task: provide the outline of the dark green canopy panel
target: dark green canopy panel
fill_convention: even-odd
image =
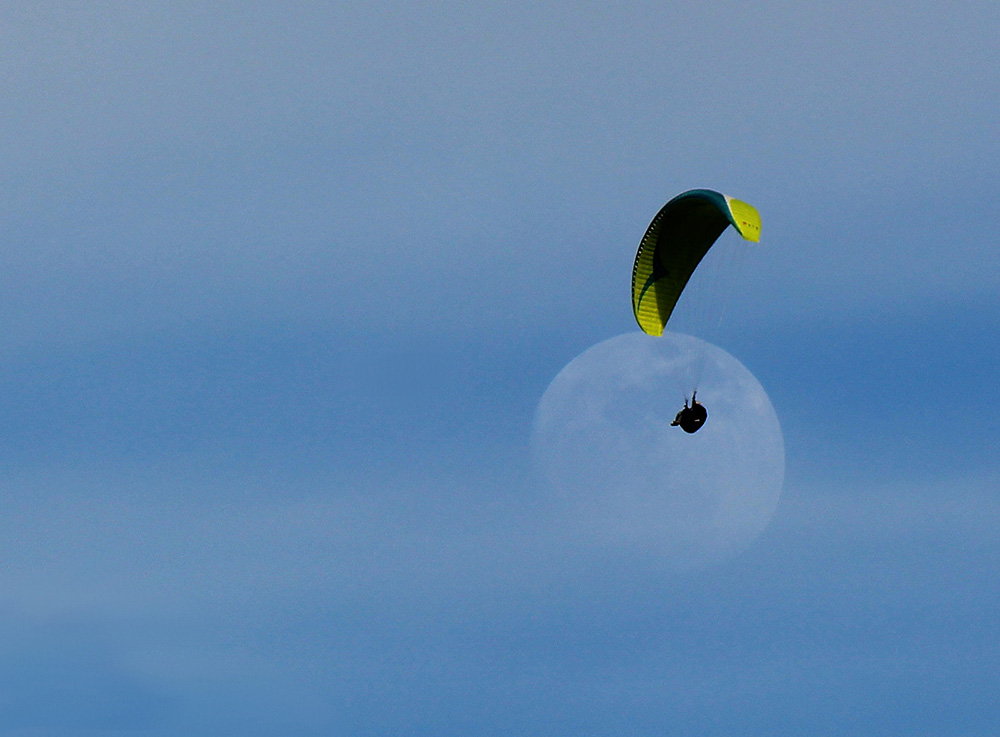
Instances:
[[[632,283],[632,300],[635,317],[643,331],[652,335],[661,335],[681,293],[700,261],[726,228],[731,224],[746,240],[758,242],[760,232],[760,218],[755,208],[748,204],[711,190],[698,189],[685,192],[669,201],[654,218],[641,241],[634,265]]]

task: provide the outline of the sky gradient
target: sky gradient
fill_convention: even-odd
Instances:
[[[874,7],[867,2],[715,3],[250,3],[2,2],[0,144],[0,495],[0,735],[304,735],[985,735],[999,732],[1000,480],[997,378],[1000,263],[992,214],[1000,195],[999,5],[983,2]],[[530,465],[529,438],[535,407],[552,378],[582,350],[635,328],[628,299],[632,260],[648,221],[670,197],[701,186],[749,201],[762,213],[762,242],[744,262],[731,316],[713,341],[745,365],[768,393],[785,435],[785,488],[770,528],[741,556],[691,575],[672,572],[654,552],[593,545],[567,530]],[[673,330],[689,331],[679,305]]]

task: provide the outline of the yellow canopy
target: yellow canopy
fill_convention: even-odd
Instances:
[[[697,189],[685,192],[669,201],[653,219],[640,243],[633,270],[632,285],[632,301],[634,314],[641,329],[650,335],[661,335],[679,297],[695,269],[709,249],[729,225],[733,225],[745,240],[759,242],[761,223],[759,214],[753,206],[712,190]]]

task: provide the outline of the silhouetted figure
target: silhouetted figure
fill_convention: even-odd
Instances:
[[[696,391],[692,394],[691,405],[689,408],[687,399],[685,399],[684,408],[678,412],[671,426],[680,426],[682,430],[688,433],[693,433],[700,429],[707,419],[708,414],[703,405],[696,401]]]

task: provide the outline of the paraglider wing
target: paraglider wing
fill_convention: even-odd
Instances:
[[[642,330],[650,335],[661,335],[679,297],[698,264],[726,228],[731,224],[746,240],[758,242],[760,232],[760,218],[755,208],[748,204],[711,190],[698,189],[685,192],[669,201],[653,219],[640,243],[633,270],[632,285],[632,301],[635,317]]]

